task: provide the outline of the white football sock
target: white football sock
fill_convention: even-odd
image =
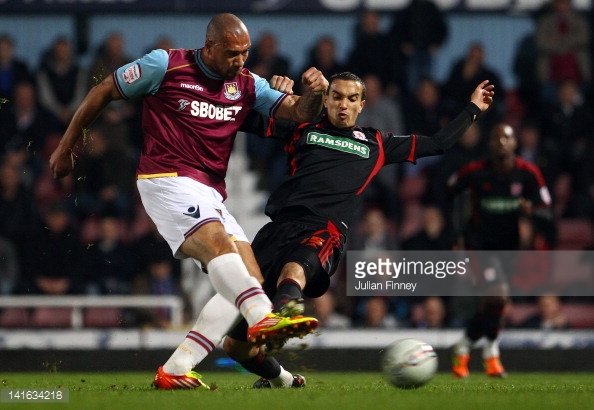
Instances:
[[[217,257],[211,260],[207,266],[207,270],[212,284],[216,291],[238,308],[247,321],[249,326],[252,326],[263,318],[272,311],[272,303],[265,293],[258,281],[250,275],[239,254],[233,253],[229,253]]]
[[[483,351],[482,355],[484,360],[485,360],[492,357],[499,357],[500,355],[498,340],[498,339],[493,340],[489,340],[487,339],[483,347]]]
[[[239,312],[235,306],[224,298],[219,294],[215,294],[206,304],[200,314],[195,324],[182,343],[175,351],[163,367],[164,371],[167,373],[179,375],[188,373],[210,353],[241,318]]]
[[[293,376],[290,372],[286,371],[281,365],[281,372],[279,376],[275,378],[271,379],[270,378],[271,387],[276,388],[284,387],[285,388],[290,388],[292,385],[293,380]]]
[[[466,355],[470,354],[470,350],[473,344],[473,343],[465,334],[454,346],[454,350],[455,354],[460,355]]]

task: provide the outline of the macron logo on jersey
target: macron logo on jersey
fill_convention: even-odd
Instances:
[[[203,87],[197,84],[192,84],[180,83],[180,87],[183,88],[190,89],[198,91],[204,91]]]

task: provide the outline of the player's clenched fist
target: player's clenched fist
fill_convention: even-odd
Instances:
[[[271,87],[272,88],[290,95],[293,95],[293,89],[294,81],[287,76],[283,76],[273,75],[269,82]]]
[[[315,67],[311,67],[302,74],[302,84],[307,86],[315,93],[324,93],[328,87],[328,82],[320,70],[316,69]]]

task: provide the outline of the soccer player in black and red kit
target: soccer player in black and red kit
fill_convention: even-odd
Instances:
[[[500,251],[505,250],[516,250],[520,249],[519,218],[525,216],[532,218],[551,241],[552,221],[551,198],[543,177],[537,166],[515,155],[517,141],[512,127],[504,122],[493,127],[489,141],[490,157],[466,164],[447,181],[453,195],[459,199],[466,193],[471,206],[468,221],[463,223],[463,206],[460,200],[454,208],[454,224],[459,228],[461,236],[460,246],[472,250]],[[496,257],[491,258],[475,271],[477,290],[481,295],[477,311],[467,323],[464,336],[454,345],[452,355],[452,369],[454,377],[465,378],[469,375],[468,363],[470,349],[481,337],[487,337],[482,351],[486,376],[504,378],[506,374],[499,357],[498,338],[505,308],[509,300],[509,292],[505,275],[513,261]]]
[[[493,100],[493,86],[484,81],[476,87],[467,106],[448,124],[433,136],[401,135],[368,127],[359,127],[354,124],[365,103],[365,86],[361,79],[352,73],[342,73],[331,76],[324,101],[327,113],[317,122],[300,124],[274,120],[258,115],[247,119],[241,129],[268,137],[281,138],[287,141],[286,150],[289,155],[288,177],[272,194],[266,206],[266,214],[273,220],[259,231],[251,245],[265,278],[264,289],[271,296],[275,309],[283,314],[295,314],[303,311],[302,305],[293,303],[304,296],[319,297],[327,291],[331,276],[335,271],[343,253],[349,228],[362,201],[362,193],[383,165],[401,162],[413,162],[422,157],[442,154],[454,145],[481,112],[488,109]],[[274,387],[282,385],[278,379],[280,365],[272,356],[265,357],[261,349],[245,341],[247,324],[242,322],[230,332],[224,343],[225,351],[248,370],[264,377],[255,383],[255,387]],[[300,375],[294,375],[293,387],[302,386],[304,382]]]

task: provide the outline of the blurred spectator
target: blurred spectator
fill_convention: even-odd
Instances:
[[[85,153],[80,159],[74,171],[75,176],[76,212],[81,218],[94,214],[112,213],[122,217],[130,217],[132,213],[135,189],[134,185],[135,163],[123,149],[114,145],[103,130],[99,127],[93,127],[85,137]]]
[[[563,312],[561,299],[556,294],[544,294],[538,297],[537,306],[538,304],[538,313],[535,314],[529,317],[520,324],[519,327],[526,328],[547,329],[545,330],[558,329],[568,329],[569,327],[567,317]]]
[[[384,88],[387,95],[391,98],[400,97],[403,91],[406,91],[406,72],[402,62],[404,58],[395,47],[390,47],[390,51],[386,49],[386,44],[389,44],[390,39],[388,35],[382,32],[380,24],[380,14],[376,11],[367,10],[361,13],[357,24],[354,30],[354,44],[347,59],[345,68],[349,71],[355,73],[365,81],[368,89],[369,85],[365,77],[372,75],[380,79],[380,87]],[[375,122],[367,122],[367,124],[374,124],[377,128],[396,131],[392,128],[383,128]],[[367,105],[362,114],[367,110]]]
[[[575,82],[571,80],[565,80],[558,85],[557,96],[553,102],[546,104],[543,113],[541,128],[544,138],[554,144],[562,160],[560,164],[563,171],[574,173],[580,162],[587,159],[583,157],[588,141],[594,136],[592,113],[592,108],[584,104],[584,99]]]
[[[402,111],[398,102],[386,95],[379,77],[374,74],[369,74],[362,78],[366,86],[365,107],[359,115],[357,124],[361,126],[372,126],[379,129],[392,132],[398,135],[404,133],[405,127]],[[397,187],[397,182],[402,171],[402,164],[392,164],[383,167],[372,181],[364,193],[364,203],[373,204],[382,208],[390,220],[396,223],[400,221],[402,213]]]
[[[246,148],[250,163],[250,169],[256,171],[259,177],[258,188],[269,192],[276,188],[284,177],[286,165],[286,155],[284,149],[284,141],[272,138],[261,138],[253,134],[246,134],[247,142]],[[245,65],[249,69],[256,74],[268,80],[274,75],[285,76],[290,75],[290,62],[288,58],[279,54],[277,48],[277,40],[275,35],[269,32],[265,32],[260,37],[256,45],[251,50]]]
[[[158,231],[156,226],[150,219],[149,224],[149,229],[145,234],[134,240],[131,244],[134,261],[134,273],[145,272],[148,270],[148,264],[154,254],[163,254],[171,251],[168,244]]]
[[[44,53],[41,63],[36,75],[40,104],[62,122],[64,126],[68,125],[76,109],[86,94],[87,90],[87,72],[77,62],[72,49],[72,44],[66,37],[60,36],[54,40],[49,50]]]
[[[88,245],[85,258],[86,294],[130,294],[134,272],[134,259],[130,248],[123,240],[124,221],[114,215],[106,214],[99,218],[99,235],[96,242]]]
[[[27,154],[26,162],[32,167],[35,174],[39,173],[40,163],[40,156],[45,144],[45,140],[48,134],[64,131],[58,119],[40,105],[37,99],[35,85],[29,82],[21,82],[14,87],[13,102],[9,108],[0,110],[0,140],[2,145],[0,152],[4,152],[8,150],[21,150]]]
[[[0,295],[9,295],[13,293],[20,277],[20,268],[17,251],[10,240],[7,239],[0,236]]]
[[[589,218],[594,222],[594,161],[592,161],[594,153],[594,139],[589,137],[580,159],[575,166],[571,175],[571,183],[570,194],[562,215],[566,217]]]
[[[388,96],[385,91],[385,87],[380,78],[377,74],[370,73],[362,77],[366,87],[365,98],[365,104],[364,108],[359,115],[357,121],[357,125],[364,126],[372,126],[379,129],[392,132],[396,134],[401,134],[405,133],[406,125],[403,116],[402,107],[398,101]]]
[[[422,230],[406,240],[402,244],[403,250],[452,250],[456,240],[455,233],[447,223],[442,211],[438,206],[429,205],[424,207],[423,214],[423,223]]]
[[[83,289],[79,286],[84,275],[83,264],[84,255],[77,228],[73,223],[67,207],[64,203],[59,202],[51,205],[42,216],[42,222],[38,225],[34,235],[29,241],[27,256],[31,264],[31,269],[26,278],[20,293],[47,294],[55,295],[62,294],[76,294],[83,293]]]
[[[323,73],[326,78],[328,78],[333,74],[345,71],[346,67],[338,59],[336,52],[335,38],[330,35],[319,37],[309,51],[305,66],[298,72],[302,73],[312,66],[315,67]],[[295,81],[295,94],[302,94],[300,89],[301,83],[300,81]],[[295,78],[301,78],[300,74]]]
[[[404,112],[406,120],[406,134],[433,135],[447,123],[448,119],[441,95],[439,86],[435,81],[428,78],[424,78],[418,82],[417,86],[410,100],[405,106]],[[409,163],[404,164],[405,175],[416,175],[426,170],[426,168],[441,161],[439,156],[420,158],[415,164]],[[465,103],[466,103],[471,92],[466,95]]]
[[[22,274],[30,270],[27,251],[30,247],[30,243],[33,238],[35,229],[39,221],[37,209],[31,190],[26,187],[22,180],[22,174],[17,166],[6,158],[3,158],[0,164],[0,236],[6,238],[11,241],[16,250]]]
[[[417,88],[418,82],[424,78],[433,78],[432,68],[434,57],[448,36],[448,29],[444,14],[432,0],[411,0],[406,7],[394,15],[392,27],[390,33],[394,43],[407,58],[407,68],[406,72],[408,91],[413,92]],[[473,84],[478,84],[473,80]]]
[[[25,62],[20,60],[15,57],[15,45],[14,40],[7,32],[0,34],[0,101],[2,101],[2,106],[6,105],[7,108],[10,104],[13,96],[14,87],[23,82],[32,82],[33,78],[29,68]]]
[[[542,91],[541,84],[538,78],[537,71],[538,52],[535,33],[531,32],[522,38],[516,46],[514,54],[512,66],[513,72],[517,80],[517,86],[516,90],[523,109],[523,114],[526,119],[533,119],[540,117],[540,110],[542,103]]]
[[[134,280],[132,294],[157,295],[163,295],[182,296],[185,301],[185,311],[187,318],[191,312],[191,306],[186,297],[181,290],[179,279],[179,269],[175,268],[179,264],[178,260],[174,259],[169,248],[161,247],[152,253],[147,262],[146,270],[139,273]],[[166,327],[171,318],[171,312],[166,308],[153,308],[151,309],[142,309],[137,312],[137,323],[146,326],[152,326],[161,328]]]
[[[360,222],[360,226],[356,228],[356,233],[350,237],[348,248],[350,250],[364,251],[367,259],[385,251],[399,250],[400,246],[393,228],[382,209],[373,207],[366,210]]]
[[[260,36],[255,46],[251,48],[247,61],[245,63],[245,67],[259,76],[269,80],[273,75],[288,76],[290,71],[290,62],[288,58],[279,54],[277,47],[277,38],[272,32],[263,32]]]
[[[134,60],[126,54],[125,47],[125,40],[122,34],[117,32],[113,32],[108,34],[104,40],[99,46],[89,67],[88,78],[88,88],[92,87],[102,81],[106,76],[110,75],[119,67]]]
[[[560,83],[566,81],[573,81],[580,89],[589,83],[592,69],[588,51],[590,44],[589,31],[587,21],[584,17],[572,10],[572,0],[553,0],[550,11],[542,14],[537,21],[536,39],[538,50],[538,77],[543,87],[544,98],[549,101],[554,100],[555,90]]]
[[[498,98],[495,98],[489,110],[481,115],[480,125],[483,131],[490,130],[497,122],[501,121],[505,112],[505,96],[506,90],[501,82],[499,74],[486,64],[485,59],[485,50],[482,44],[474,42],[469,45],[465,55],[454,63],[451,68],[446,82],[443,87],[443,94],[447,108],[449,113],[457,113],[467,102],[468,97],[472,92],[476,84],[484,80],[489,80],[490,84],[494,85]]]
[[[361,326],[367,328],[377,328],[394,329],[398,327],[398,322],[394,316],[390,313],[389,300],[382,297],[369,297],[362,300],[362,321]]]
[[[436,296],[427,296],[420,304],[413,306],[411,321],[412,327],[423,329],[440,329],[446,327],[446,308],[443,298]]]
[[[162,34],[157,37],[152,45],[151,45],[145,50],[145,54],[147,54],[156,49],[170,50],[175,48],[174,43],[172,38],[165,34]]]
[[[52,203],[56,202],[65,198],[72,198],[72,194],[74,190],[74,179],[72,175],[67,176],[59,179],[54,178],[53,173],[50,168],[49,163],[50,156],[57,146],[63,134],[51,134],[46,138],[45,145],[42,156],[40,175],[35,179],[34,190],[35,200],[39,209],[44,209]]]
[[[547,184],[547,186],[553,187],[556,179],[559,174],[559,153],[552,141],[548,140],[543,140],[540,129],[536,124],[530,121],[525,121],[520,127],[518,134],[518,156],[537,165],[541,170]]]
[[[137,153],[142,145],[142,137],[139,122],[134,122],[141,113],[141,101],[137,99],[127,100],[123,99],[111,102],[102,112],[96,121],[95,126],[101,126],[109,137],[114,145],[118,145],[122,149],[133,151]],[[117,32],[111,32],[98,48],[93,60],[89,66],[88,75],[88,88],[93,87],[121,66],[134,60],[125,53],[125,40],[122,34]]]
[[[346,329],[351,327],[351,321],[349,317],[336,311],[336,305],[334,293],[331,290],[319,297],[309,301],[313,307],[313,316],[317,318],[319,322],[319,327],[327,329]]]

